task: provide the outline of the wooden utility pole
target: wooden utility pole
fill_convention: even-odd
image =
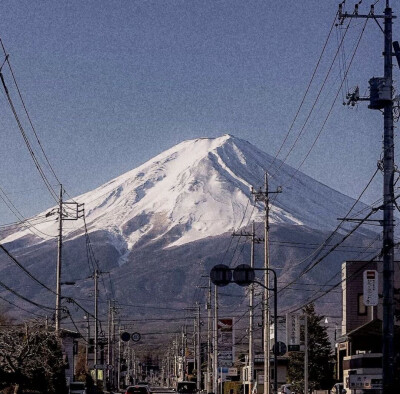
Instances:
[[[250,394],[253,387],[254,379],[254,341],[253,337],[254,323],[253,319],[254,315],[254,283],[250,284],[249,301],[249,337],[248,364],[248,368],[249,394]],[[252,230],[250,233],[245,231],[240,231],[240,233],[234,232],[231,236],[241,236],[250,237],[251,241],[251,251],[250,264],[251,268],[255,268],[254,267],[255,243],[260,243],[265,240],[261,238],[256,238],[255,233],[255,224],[253,220],[252,225]]]
[[[212,392],[211,375],[211,343],[212,321],[212,316],[211,301],[212,297],[211,284],[211,279],[209,278],[208,290],[207,307],[207,378],[206,387],[207,393],[208,393]]]
[[[248,376],[249,382],[249,394],[252,393],[254,373],[254,350],[253,335],[253,331],[254,325],[253,318],[254,310],[253,312],[254,296],[254,283],[250,284],[249,307],[249,345],[248,358],[249,356],[248,363],[249,367],[248,370],[249,378]],[[251,255],[250,264],[251,268],[254,268],[255,241],[255,224],[253,220],[252,224],[251,241]]]
[[[56,282],[56,300],[55,321],[55,329],[57,334],[59,334],[61,318],[61,278],[62,256],[62,236],[63,214],[62,210],[63,206],[63,188],[60,183],[59,205],[58,210],[59,215],[58,218],[58,226],[59,224],[58,233],[58,248],[57,259]]]
[[[95,301],[94,310],[95,327],[94,338],[94,361],[95,377],[94,382],[95,380],[95,385],[97,388],[98,374],[98,278],[99,274],[97,269],[95,269],[94,276],[94,285],[95,289],[94,296],[94,303]]]
[[[196,343],[197,347],[196,352],[196,359],[197,381],[197,390],[200,391],[201,389],[201,377],[202,373],[201,366],[201,339],[200,326],[201,328],[200,319],[201,318],[200,311],[200,306],[201,305],[197,304],[196,309]]]
[[[213,342],[213,389],[215,394],[218,394],[218,288],[215,284],[214,287],[214,307]]]
[[[264,394],[270,394],[270,320],[269,297],[269,270],[270,266],[269,247],[269,215],[270,209],[269,202],[270,204],[269,195],[273,193],[280,193],[282,188],[278,188],[275,192],[269,192],[268,175],[266,171],[264,185],[265,191],[252,192],[254,195],[256,201],[261,201],[264,203],[265,213],[264,240],[264,275],[263,312],[263,341],[264,363],[264,378],[263,382],[264,390]],[[275,331],[274,336],[278,335]]]

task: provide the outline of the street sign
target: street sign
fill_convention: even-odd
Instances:
[[[104,369],[104,365],[102,364],[95,364],[94,367],[94,369]]]
[[[382,375],[362,375],[354,374],[348,376],[348,387],[352,390],[362,390],[381,389],[383,388],[382,379]]]
[[[213,283],[218,286],[227,286],[231,281],[232,277],[232,273],[231,269],[227,266],[223,264],[219,264],[214,266],[211,270],[210,274],[210,278]]]
[[[299,345],[300,343],[300,324],[299,315],[297,314],[287,314],[286,319],[287,342],[288,345]]]
[[[300,345],[288,345],[288,352],[296,352],[300,351]]]
[[[233,281],[237,284],[241,286],[247,286],[254,282],[255,278],[255,272],[253,268],[246,264],[241,264],[236,267],[233,272]]]
[[[283,342],[279,341],[278,340],[276,350],[275,347],[275,343],[273,346],[273,353],[277,355],[278,356],[282,356],[286,353],[287,349],[286,344]]]
[[[374,306],[378,305],[378,272],[375,270],[366,270],[363,274],[363,301],[366,306]]]
[[[132,333],[131,337],[132,341],[136,342],[140,341],[141,337],[141,335],[139,333],[135,332],[136,333]]]
[[[236,376],[238,375],[238,371],[237,368],[228,368],[227,376]]]

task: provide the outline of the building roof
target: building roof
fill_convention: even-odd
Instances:
[[[350,340],[350,341],[354,338],[366,337],[371,338],[371,337],[380,338],[382,337],[382,320],[378,319],[374,319],[355,329],[337,338],[337,343],[342,343]],[[400,326],[395,326],[394,331],[395,329],[396,336],[400,335]]]

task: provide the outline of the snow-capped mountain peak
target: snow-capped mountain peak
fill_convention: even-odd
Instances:
[[[263,187],[265,171],[274,175],[270,180],[271,189],[283,185],[283,192],[271,205],[271,222],[290,223],[320,229],[331,229],[335,226],[337,217],[344,214],[354,201],[299,172],[294,179],[288,182],[295,169],[283,164],[275,175],[280,163],[248,142],[227,134],[218,138],[201,138],[185,141],[165,151],[138,167],[73,200],[85,204],[86,221],[89,232],[100,230],[107,231],[120,250],[129,251],[144,239],[153,240],[165,238],[165,247],[180,245],[207,237],[220,235],[248,224],[251,220],[262,221],[263,209],[261,204],[254,205],[252,188]],[[64,234],[71,237],[79,235],[83,230],[82,220],[68,222],[65,226]],[[36,226],[42,233],[56,235],[57,225],[55,221]],[[29,234],[30,230],[22,229],[5,238],[2,242],[10,242]]]

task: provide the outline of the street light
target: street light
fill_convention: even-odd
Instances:
[[[217,286],[225,286],[231,283],[235,283],[241,286],[247,286],[253,283],[258,284],[267,290],[273,290],[274,294],[274,347],[273,351],[274,355],[274,392],[277,393],[277,353],[278,349],[277,336],[277,275],[274,269],[268,268],[254,268],[246,264],[241,264],[235,268],[231,268],[223,264],[218,264],[211,269],[210,276],[212,282]],[[255,270],[272,272],[274,276],[274,284],[273,288],[269,288],[259,281],[255,280]],[[264,350],[264,364],[267,359],[267,352],[269,352],[270,343]],[[264,330],[269,330],[268,321],[264,321]],[[268,364],[268,372],[270,367]]]

